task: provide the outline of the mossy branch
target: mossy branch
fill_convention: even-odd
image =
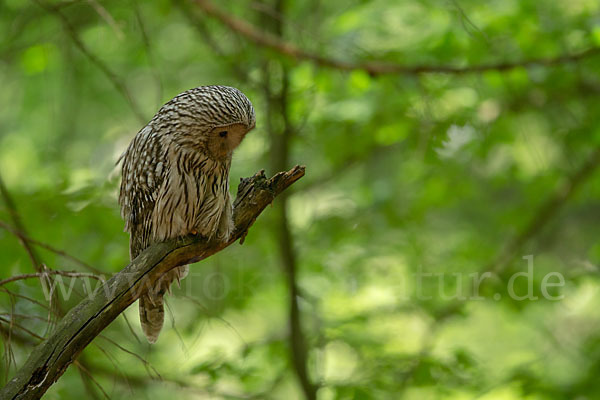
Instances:
[[[281,172],[270,178],[266,178],[263,170],[251,177],[241,180],[234,206],[235,231],[228,243],[209,242],[197,237],[185,237],[154,245],[145,250],[126,267],[71,310],[66,315],[58,324],[53,334],[33,350],[29,358],[16,374],[0,392],[0,399],[38,399],[57,381],[67,368],[90,342],[129,306],[162,275],[174,267],[206,259],[243,237],[259,215],[282,192],[304,175],[305,169],[301,166],[297,166],[286,172]]]

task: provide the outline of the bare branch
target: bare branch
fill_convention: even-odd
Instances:
[[[67,313],[47,340],[37,347],[14,377],[4,388],[0,389],[0,398],[23,399],[39,399],[92,340],[130,305],[165,273],[175,267],[200,261],[222,250],[236,241],[244,235],[260,214],[278,195],[304,175],[304,167],[297,166],[286,172],[280,172],[268,180],[262,171],[250,178],[242,179],[234,205],[234,215],[235,229],[230,239],[225,243],[205,240],[199,237],[184,237],[153,245],[144,251],[125,268],[96,290],[90,298],[85,299]]]
[[[406,74],[413,75],[427,73],[458,74],[479,73],[492,70],[499,71],[506,71],[521,67],[532,67],[537,65],[550,66],[579,61],[585,58],[600,54],[600,47],[593,47],[579,53],[562,55],[550,58],[536,58],[512,62],[502,62],[494,64],[486,64],[460,67],[456,66],[414,65],[413,66],[381,61],[373,61],[360,63],[330,58],[305,50],[270,33],[263,31],[243,20],[232,16],[227,12],[221,9],[209,0],[196,0],[196,2],[205,13],[216,18],[230,29],[242,35],[259,46],[266,47],[297,60],[308,60],[320,66],[348,71],[355,70],[362,70],[373,76],[392,74]]]

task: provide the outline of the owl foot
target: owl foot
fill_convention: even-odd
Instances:
[[[194,229],[190,231],[190,234],[195,236],[198,235],[198,231],[195,229]]]

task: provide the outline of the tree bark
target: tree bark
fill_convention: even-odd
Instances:
[[[304,175],[304,167],[297,166],[286,172],[280,172],[268,180],[262,170],[252,177],[241,180],[234,206],[235,231],[227,243],[209,242],[201,238],[190,236],[176,239],[154,245],[145,250],[126,267],[71,310],[67,314],[58,324],[53,334],[33,350],[29,358],[8,384],[0,390],[0,399],[38,399],[57,381],[67,368],[90,342],[162,275],[174,267],[200,261],[218,252],[246,235],[247,231],[267,205],[271,204],[276,196]]]

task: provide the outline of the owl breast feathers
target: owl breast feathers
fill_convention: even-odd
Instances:
[[[125,229],[130,235],[130,259],[135,258],[139,253],[152,244],[192,233],[197,233],[207,238],[228,239],[233,227],[228,178],[233,151],[255,125],[254,108],[245,95],[235,88],[223,86],[203,86],[183,92],[165,104],[145,127],[138,132],[122,156],[122,179],[119,198],[121,214],[125,221]],[[185,266],[169,271],[145,294],[140,297],[140,317],[142,328],[150,343],[154,343],[158,337],[164,321],[163,296],[175,279],[178,283],[187,273],[189,267]]]

